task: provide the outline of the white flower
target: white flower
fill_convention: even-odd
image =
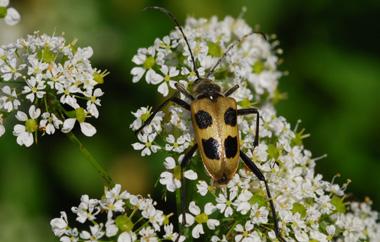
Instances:
[[[62,82],[63,84],[66,80],[65,75],[65,70],[62,64],[58,63],[50,63],[49,67],[46,72],[45,75],[46,80],[47,78],[47,83],[51,89],[57,89]]]
[[[31,54],[28,58],[29,65],[27,74],[30,75],[36,75],[37,77],[41,77],[42,72],[46,70],[49,66],[49,64],[42,61],[36,58],[36,54],[32,55]],[[40,79],[37,81],[41,81]]]
[[[169,107],[170,115],[170,124],[168,124],[168,126],[171,125],[179,129],[183,132],[187,132],[185,133],[191,132],[191,125],[189,125],[189,119],[190,115],[188,111],[174,105]]]
[[[249,221],[247,221],[244,226],[244,228],[241,224],[237,224],[234,230],[238,233],[237,234],[235,237],[235,241],[244,242],[257,242],[261,241],[259,236],[253,231],[254,225]]]
[[[225,190],[224,192],[219,194],[219,195],[216,199],[217,204],[216,205],[216,206],[222,214],[223,212],[224,214],[224,216],[227,217],[231,216],[233,214],[233,210],[232,206],[233,202],[237,196],[237,191],[235,190],[230,190],[229,196],[227,195],[227,191]]]
[[[81,200],[81,202],[78,207],[74,207],[71,209],[73,213],[75,213],[77,216],[76,220],[81,223],[83,223],[87,221],[87,220],[92,221],[96,219],[96,215],[100,212],[100,207],[98,207],[99,201],[100,200],[94,199],[90,199],[88,195],[82,195]]]
[[[2,108],[6,110],[8,112],[10,112],[14,110],[17,110],[21,103],[18,98],[15,89],[12,90],[9,86],[5,86],[0,90],[3,92],[4,96],[1,96],[0,99],[0,108]]]
[[[141,241],[148,242],[158,242],[158,238],[157,238],[154,230],[150,227],[143,227],[139,233],[139,234],[141,237]]]
[[[86,112],[83,108],[79,108],[79,107],[75,109],[76,117],[77,118],[70,118],[66,119],[63,123],[63,126],[61,130],[64,133],[68,133],[73,129],[76,122],[78,121],[81,130],[83,134],[89,137],[90,137],[96,134],[96,128],[91,124],[85,121],[87,114]]]
[[[110,219],[109,221],[108,219],[105,225],[106,230],[105,233],[107,237],[112,237],[116,235],[119,229],[118,228],[114,222],[114,220]]]
[[[133,57],[132,61],[136,64],[141,66],[136,67],[132,68],[131,73],[133,77],[132,81],[134,82],[134,83],[139,81],[145,73],[147,70],[146,79],[146,80],[149,84],[151,81],[151,76],[155,74],[156,74],[154,70],[150,69],[155,65],[156,62],[155,57],[155,48],[151,48],[145,49],[146,48],[142,48],[138,50],[138,54]]]
[[[177,189],[181,187],[181,166],[180,164],[176,165],[175,159],[171,157],[167,157],[165,160],[164,164],[165,168],[170,171],[165,171],[161,173],[160,178],[160,183],[166,186],[167,191],[173,192]],[[188,170],[184,172],[183,176],[188,179],[191,180],[195,180],[198,178],[197,173],[196,173],[192,170]],[[181,156],[179,160],[182,160]]]
[[[125,203],[124,200],[128,199],[131,195],[126,191],[121,192],[121,186],[120,184],[116,184],[111,190],[106,189],[105,192],[105,197],[102,199],[100,203],[104,210],[108,211],[107,217],[110,218],[112,217],[114,212],[124,212],[124,207]]]
[[[153,153],[156,153],[161,147],[153,143],[155,138],[156,138],[156,134],[153,133],[148,135],[149,134],[140,134],[142,133],[138,134],[138,138],[141,143],[135,142],[137,143],[132,144],[133,148],[136,150],[141,150],[141,155],[144,156],[149,156]]]
[[[264,224],[268,222],[268,216],[269,212],[267,208],[263,206],[259,207],[257,203],[256,203],[252,206],[251,210],[250,219],[251,217],[251,222],[254,224],[260,224],[264,223]]]
[[[198,192],[201,196],[205,196],[208,193],[209,189],[209,185],[204,181],[198,181],[197,185],[195,186],[197,186],[197,190]]]
[[[329,235],[332,236],[336,233],[335,232],[336,229],[334,225],[330,225],[326,227],[326,230]]]
[[[117,242],[131,242],[136,241],[136,235],[132,232],[124,232],[120,234],[118,238]]]
[[[7,14],[4,19],[7,24],[13,26],[11,25],[15,25],[20,21],[21,17],[18,11],[15,9],[11,7],[7,9]]]
[[[250,202],[250,200],[253,195],[250,191],[246,190],[243,190],[239,195],[235,202],[236,210],[242,214],[244,215],[248,213],[251,210],[252,206]]]
[[[7,7],[9,4],[9,0],[0,0],[0,7]]]
[[[201,234],[204,234],[203,224],[205,223],[210,230],[215,230],[216,227],[220,225],[220,224],[219,220],[215,219],[210,219],[209,217],[213,212],[215,208],[211,203],[207,203],[204,208],[204,212],[203,213],[197,205],[196,205],[194,201],[191,201],[189,205],[189,209],[190,213],[185,213],[186,218],[186,222],[185,226],[189,227],[193,225],[195,222],[195,225],[192,230],[192,237],[195,238],[199,238]],[[180,215],[179,218],[180,223],[183,223],[182,215]]]
[[[67,217],[67,215],[65,212],[61,212],[61,217],[59,218],[52,219],[50,223],[51,226],[55,236],[61,237],[62,235],[66,234],[66,233],[69,229]]]
[[[174,232],[174,229],[173,224],[167,224],[169,225],[164,225],[164,229],[165,233],[163,237],[164,239],[172,241],[176,241],[181,242],[185,241],[185,236],[181,235],[180,235],[176,232]],[[177,237],[180,236],[179,238]]]
[[[90,90],[86,91],[84,94],[85,96],[89,98],[89,99],[87,102],[87,110],[93,117],[98,118],[99,116],[99,112],[97,108],[97,106],[101,106],[99,97],[103,96],[104,93],[103,92],[100,88],[96,88],[93,92]]]
[[[40,99],[45,95],[46,91],[45,92],[45,87],[46,87],[44,83],[41,79],[41,76],[39,75],[35,76],[37,77],[33,76],[28,80],[26,81],[27,85],[28,86],[24,86],[24,90],[22,92],[23,94],[27,94],[26,97],[26,98],[30,100],[31,103],[33,103],[35,99],[35,96]]]
[[[166,150],[168,151],[172,151],[180,153],[184,152],[189,146],[191,141],[191,139],[190,134],[187,134],[179,136],[177,139],[171,134],[166,138],[167,143],[165,147]]]
[[[154,227],[154,230],[159,231],[162,224],[164,220],[163,212],[162,211],[157,209],[152,205],[151,205],[142,209],[142,213],[141,211],[142,216],[148,219],[149,219],[150,224]]]
[[[17,10],[11,7],[9,8],[6,7],[9,5],[9,0],[0,0],[0,8],[2,8],[5,10],[6,14],[4,18],[6,23],[6,24],[10,25],[14,25],[18,23],[21,17]],[[0,18],[2,17],[0,14]]]
[[[34,142],[33,135],[38,129],[38,123],[37,119],[40,115],[41,114],[41,110],[33,105],[29,108],[29,113],[30,119],[24,112],[18,111],[16,117],[19,121],[25,122],[24,123],[24,125],[18,124],[14,125],[13,135],[17,137],[17,143],[20,145],[25,145],[26,147],[30,147],[33,143]]]
[[[140,107],[136,112],[132,112],[136,119],[134,121],[130,126],[131,130],[136,130],[140,128],[145,121],[149,118],[152,113],[151,112],[151,108],[149,107]],[[163,119],[164,113],[160,110],[155,116],[149,125],[144,128],[144,132],[147,133],[152,133],[153,131],[154,130],[158,132],[161,130],[161,123]]]
[[[17,60],[14,53],[13,54],[14,50],[12,50],[11,53],[8,54],[5,64],[1,65],[0,68],[0,73],[4,81],[16,80],[23,75],[19,72],[26,66],[25,64],[17,66]]]
[[[76,96],[75,98],[75,94],[80,92],[80,89],[75,85],[72,84],[74,83],[67,83],[67,82],[62,84],[60,83],[56,85],[57,93],[58,95],[62,94],[60,98],[60,102],[63,104],[67,104],[74,108],[78,106]]]
[[[105,232],[104,233],[102,224],[95,224],[94,226],[90,226],[90,232],[86,231],[82,231],[80,234],[80,238],[84,240],[86,242],[96,242],[101,238],[104,236]]]
[[[179,73],[179,71],[174,67],[168,67],[165,65],[160,68],[162,75],[156,73],[152,73],[151,77],[152,77],[150,82],[156,85],[160,84],[158,88],[158,92],[162,94],[163,96],[167,96],[169,92],[169,89],[168,84],[172,89],[173,87],[174,90],[176,81],[173,80],[173,77],[176,77]]]
[[[54,134],[56,129],[59,129],[63,122],[56,117],[54,113],[53,113],[46,112],[41,115],[42,117],[42,118],[39,125],[40,129],[42,129],[49,135]]]

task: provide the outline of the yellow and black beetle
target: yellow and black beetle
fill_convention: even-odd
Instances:
[[[196,143],[186,152],[181,162],[182,174],[184,169],[189,163],[196,150],[200,153],[204,165],[207,172],[213,180],[214,184],[218,186],[227,184],[234,177],[239,165],[239,158],[241,158],[245,164],[255,175],[259,180],[264,182],[271,209],[274,222],[274,230],[277,237],[280,241],[285,241],[280,234],[276,212],[272,199],[268,184],[263,174],[250,158],[240,150],[239,139],[239,133],[237,121],[237,116],[252,114],[256,114],[256,127],[254,143],[254,148],[258,145],[259,135],[259,112],[256,108],[238,109],[235,99],[228,97],[240,87],[236,85],[223,93],[221,87],[208,78],[226,55],[234,46],[236,43],[231,45],[208,73],[205,78],[201,78],[197,70],[194,57],[186,36],[174,15],[166,9],[159,7],[148,7],[165,13],[173,20],[180,31],[184,39],[189,50],[193,65],[193,70],[197,77],[193,84],[193,94],[189,93],[183,85],[176,83],[176,93],[156,108],[150,116],[136,132],[138,133],[149,124],[157,113],[170,102],[174,102],[183,108],[191,112],[192,125],[194,130]],[[177,97],[180,92],[191,100],[191,105]],[[184,190],[182,189],[182,212],[184,220],[185,201]],[[250,34],[248,34],[238,41],[238,43],[243,39]],[[184,185],[184,179],[182,175],[182,182]]]

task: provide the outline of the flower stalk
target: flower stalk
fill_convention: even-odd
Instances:
[[[73,143],[78,146],[81,153],[90,164],[97,172],[104,181],[107,187],[112,188],[115,184],[112,178],[111,177],[108,173],[102,166],[93,156],[73,132],[70,132],[66,134],[69,140]]]

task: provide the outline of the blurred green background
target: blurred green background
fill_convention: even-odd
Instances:
[[[312,151],[315,157],[328,153],[328,158],[318,161],[317,170],[329,181],[337,172],[342,175],[337,181],[343,184],[348,178],[352,180],[348,192],[353,194],[351,199],[362,200],[366,196],[372,197],[375,209],[380,210],[380,110],[379,106],[380,76],[380,29],[379,24],[380,0],[345,1],[311,0],[307,1],[253,0],[218,1],[190,0],[174,1],[100,0],[11,0],[11,4],[17,8],[22,16],[22,22],[13,28],[0,23],[0,44],[5,44],[35,30],[51,34],[65,33],[68,40],[79,39],[79,46],[92,46],[94,50],[93,65],[111,71],[103,88],[106,94],[103,98],[100,118],[94,122],[99,133],[91,139],[80,136],[93,155],[106,166],[116,181],[132,192],[150,193],[162,167],[162,161],[157,157],[149,162],[140,158],[138,152],[132,151],[131,144],[136,140],[128,127],[132,120],[131,112],[143,105],[152,105],[161,101],[159,96],[150,95],[156,89],[142,84],[133,85],[130,80],[131,59],[138,48],[151,45],[156,37],[162,37],[173,28],[171,21],[163,14],[152,11],[141,11],[145,6],[158,5],[170,9],[183,24],[185,16],[205,17],[216,15],[222,18],[226,15],[238,16],[243,6],[248,8],[245,18],[251,26],[259,24],[263,32],[277,34],[284,52],[284,63],[280,68],[291,73],[280,80],[280,89],[288,94],[288,99],[277,105],[279,114],[284,116],[294,125],[299,118],[303,121],[301,125],[312,136],[305,140],[306,147]],[[28,149],[18,146],[9,129],[7,135],[0,139],[0,242],[58,241],[53,237],[49,224],[50,219],[58,216],[61,210],[69,211],[70,207],[78,204],[80,195],[85,193],[98,197],[102,192],[102,181],[83,158],[76,147],[63,134],[40,139],[40,143]]]

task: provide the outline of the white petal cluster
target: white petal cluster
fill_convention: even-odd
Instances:
[[[14,115],[18,122],[13,129],[13,133],[17,138],[17,143],[28,147],[32,145],[39,135],[52,135],[58,130],[68,134],[78,122],[83,135],[92,136],[96,133],[95,127],[86,120],[90,118],[99,118],[98,107],[102,104],[100,99],[104,92],[97,85],[104,83],[105,72],[100,72],[92,67],[89,59],[93,53],[92,47],[81,48],[76,46],[74,42],[68,44],[62,36],[50,36],[36,32],[24,39],[19,39],[14,43],[0,47],[0,136],[4,134],[5,128],[4,124],[5,118]]]
[[[80,229],[69,224],[66,212],[61,212],[61,217],[52,219],[50,223],[54,234],[63,242],[70,241],[116,241],[120,242],[145,241],[158,241],[161,237],[168,241],[184,241],[183,237],[178,238],[179,234],[173,230],[173,226],[169,221],[169,216],[165,215],[162,211],[155,208],[156,204],[151,198],[144,198],[139,195],[134,195],[121,190],[121,185],[117,184],[111,189],[105,189],[105,193],[100,200],[91,198],[87,195],[82,195],[80,204],[76,207],[72,207],[72,211],[76,216],[76,220],[79,224]]]
[[[210,77],[225,90],[238,83],[240,87],[232,96],[237,100],[239,108],[258,106],[260,111],[260,144],[253,150],[256,116],[252,115],[239,117],[238,122],[240,133],[241,150],[256,163],[267,179],[276,209],[282,237],[287,241],[380,241],[380,225],[378,219],[378,213],[372,210],[369,201],[362,203],[350,203],[345,196],[346,184],[342,186],[325,180],[315,172],[316,159],[304,146],[302,140],[309,136],[304,134],[304,130],[298,130],[298,123],[293,129],[285,118],[277,115],[273,104],[282,98],[277,86],[282,73],[278,69],[280,51],[277,47],[278,41],[272,39],[268,40],[259,34],[252,34],[242,40],[240,44],[232,49]],[[205,174],[199,155],[195,155],[187,169],[191,170],[193,178],[203,177],[202,180],[188,182],[187,187],[191,198],[186,214],[186,226],[190,228],[187,236],[207,241],[274,241],[276,237],[274,231],[274,223],[264,185],[243,165],[225,188],[215,188],[209,180],[204,180]],[[181,83],[191,94],[193,82],[196,78],[188,49],[179,31],[175,30],[167,36],[155,40],[154,45],[139,49],[132,61],[137,65],[132,69],[133,82],[144,80],[149,84],[157,86],[157,92],[165,96],[172,94],[174,83]],[[142,150],[142,155],[149,155],[156,152],[164,152],[166,158],[163,162],[166,170],[161,173],[160,182],[167,191],[172,192],[182,187],[179,161],[182,153],[195,143],[189,112],[174,105],[161,112],[154,118],[152,123],[142,130],[138,138],[140,142],[133,145],[136,150]],[[200,75],[204,76],[232,43],[254,30],[242,20],[226,17],[221,20],[214,17],[208,19],[200,19],[188,18],[183,28],[191,46]],[[136,131],[151,114],[151,108],[141,108],[134,114],[136,119],[130,127]],[[197,204],[206,204],[203,211]],[[191,102],[184,96],[180,96],[184,101]],[[179,221],[184,220],[180,214]]]
[[[12,26],[13,25],[15,25],[20,21],[21,17],[19,13],[16,9],[12,7],[8,7],[9,3],[9,0],[0,0],[0,19],[3,18],[4,18],[5,23]]]

